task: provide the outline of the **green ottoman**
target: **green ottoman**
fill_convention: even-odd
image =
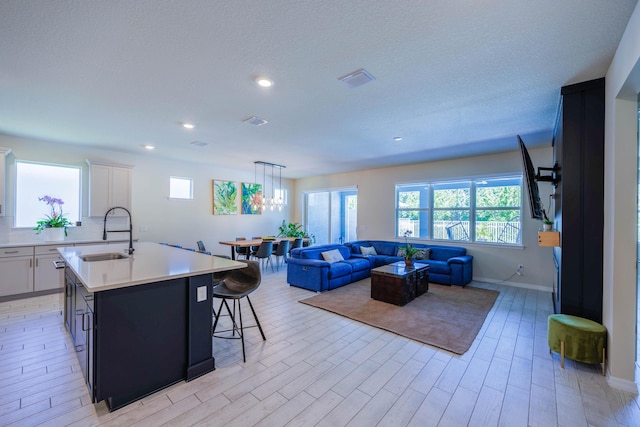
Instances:
[[[594,364],[598,363],[602,363],[602,374],[605,375],[605,354],[607,331],[603,325],[593,321],[575,316],[562,314],[553,314],[548,317],[548,342],[550,350],[561,354],[561,367],[564,368],[564,357],[581,362]]]

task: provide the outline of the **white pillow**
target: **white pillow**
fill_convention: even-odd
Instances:
[[[344,259],[341,253],[338,249],[334,249],[329,251],[323,252],[321,254],[325,261],[329,262],[330,263],[336,262],[344,260]]]
[[[415,258],[419,260],[429,260],[430,258],[430,248],[425,248],[423,249],[418,249],[418,251],[416,254]]]
[[[377,255],[377,253],[374,247],[372,246],[367,247],[363,246],[361,246],[360,249],[362,255],[368,256],[373,255]]]

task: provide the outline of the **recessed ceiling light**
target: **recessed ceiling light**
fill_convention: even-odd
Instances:
[[[402,140],[403,138],[398,136],[397,136],[392,139],[397,142],[403,141]]]
[[[183,123],[182,126],[187,129],[191,129],[195,128],[195,125],[190,123]]]
[[[268,88],[271,87],[274,83],[271,79],[264,77],[259,77],[255,80],[258,85],[264,88]]]
[[[148,144],[143,145],[144,148],[148,150],[154,150],[156,147],[152,145]]]

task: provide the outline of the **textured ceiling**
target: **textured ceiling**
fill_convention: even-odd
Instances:
[[[554,126],[561,86],[604,76],[637,0],[545,0],[541,1],[379,0],[269,0],[198,0],[48,1],[0,0],[0,133],[143,153],[142,144],[154,144],[158,149],[147,154],[251,170],[256,159],[286,165],[283,176],[292,178],[517,149],[515,134],[521,134],[528,145],[549,144]],[[377,80],[352,90],[337,78],[363,67]],[[257,75],[267,75],[276,82],[272,89],[260,89],[253,80]],[[242,122],[253,115],[270,121],[259,128]],[[179,124],[192,121],[197,127],[189,132]],[[195,140],[209,143],[202,148],[189,144]]]

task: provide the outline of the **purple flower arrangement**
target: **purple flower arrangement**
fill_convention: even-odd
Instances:
[[[66,218],[65,219],[62,209],[63,201],[64,200],[46,195],[37,199],[44,202],[50,207],[50,215],[45,215],[45,219],[38,221],[37,226],[33,229],[39,233],[46,228],[64,228],[66,237],[67,233],[66,227],[72,223]]]

